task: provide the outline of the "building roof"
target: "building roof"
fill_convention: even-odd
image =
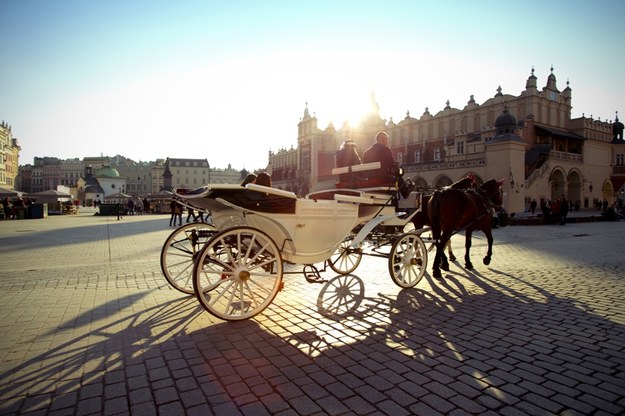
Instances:
[[[543,134],[547,134],[553,136],[569,139],[583,141],[587,139],[582,136],[566,130],[553,127],[541,126],[535,124],[537,132],[542,132]]]
[[[106,166],[97,171],[96,177],[101,177],[116,178],[120,177],[120,175],[118,171],[114,168],[110,166]]]

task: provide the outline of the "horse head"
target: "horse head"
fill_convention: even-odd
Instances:
[[[502,186],[504,181],[503,179],[499,180],[494,179],[490,179],[482,184],[480,188],[488,200],[493,206],[496,211],[501,210],[503,205],[503,190]]]

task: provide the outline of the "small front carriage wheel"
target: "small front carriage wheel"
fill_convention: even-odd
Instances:
[[[353,235],[345,239],[327,261],[331,269],[338,274],[345,275],[352,273],[359,265],[363,256],[362,249],[360,245],[356,248],[350,247],[353,240]]]
[[[423,241],[415,232],[409,232],[402,235],[393,243],[391,251],[389,255],[389,272],[394,282],[399,286],[405,288],[414,287],[422,278],[425,272],[427,265],[427,251]]]
[[[203,247],[194,265],[193,278],[194,291],[202,307],[215,316],[225,320],[242,320],[250,318],[261,312],[272,302],[282,285],[283,265],[279,248],[269,236],[260,230],[249,227],[234,227],[218,233]]]

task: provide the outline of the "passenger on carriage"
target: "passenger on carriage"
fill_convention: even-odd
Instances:
[[[260,172],[257,176],[256,179],[255,184],[269,187],[273,187],[272,186],[271,176],[268,173],[264,172]]]
[[[395,163],[392,153],[388,146],[389,140],[389,135],[385,132],[381,131],[376,136],[376,142],[370,148],[366,150],[363,156],[363,163],[380,162],[381,166],[378,170],[368,172],[368,186],[390,186],[394,185],[394,178],[391,171]]]
[[[363,156],[363,163],[380,162],[381,166],[379,169],[368,172],[368,180],[367,186],[371,187],[376,186],[395,186],[396,180],[400,193],[403,198],[408,198],[413,186],[408,186],[399,174],[399,170],[389,147],[389,137],[386,132],[382,131],[376,135],[376,142],[370,148],[366,150]]]
[[[249,173],[244,179],[241,184],[242,187],[244,187],[248,184],[252,183],[256,183],[257,175],[253,173]]]
[[[344,142],[336,153],[336,167],[339,168],[362,164],[360,157],[357,152],[355,142],[350,139]],[[350,172],[339,174],[339,182],[336,187],[343,188],[353,188],[357,187],[360,180],[360,175],[349,171]]]

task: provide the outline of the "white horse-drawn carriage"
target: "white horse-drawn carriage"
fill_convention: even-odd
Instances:
[[[320,280],[319,268],[328,266],[338,274],[350,274],[357,268],[363,255],[387,257],[389,272],[393,281],[401,287],[414,287],[424,275],[427,264],[427,249],[419,235],[428,228],[407,227],[420,209],[420,195],[413,191],[406,199],[401,196],[396,186],[355,189],[339,188],[313,193],[301,198],[290,192],[255,184],[237,185],[210,184],[190,192],[174,192],[182,204],[211,214],[212,224],[194,223],[183,226],[174,231],[165,242],[161,254],[162,271],[170,284],[182,292],[195,294],[203,307],[212,314],[225,320],[242,320],[256,315],[266,308],[283,288],[284,263],[304,265],[302,272],[311,282]],[[333,170],[334,174],[369,170],[380,167],[378,162]]]

